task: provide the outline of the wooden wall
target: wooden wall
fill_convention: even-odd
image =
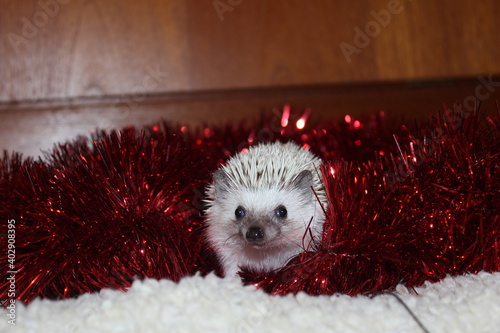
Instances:
[[[441,107],[441,103],[469,100],[473,96],[492,108],[500,90],[500,75],[499,1],[449,0],[318,0],[314,1],[282,0],[181,0],[109,1],[85,0],[0,0],[0,149],[18,150],[33,155],[59,141],[90,132],[97,127],[118,128],[128,124],[142,125],[163,118],[192,124],[252,118],[263,109],[278,108],[288,102],[301,107],[311,107],[320,117],[334,117],[346,113],[372,112],[382,108],[397,113],[410,113],[416,117],[424,116]]]

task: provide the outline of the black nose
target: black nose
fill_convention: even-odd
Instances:
[[[259,227],[253,227],[249,228],[246,234],[246,240],[250,242],[256,242],[262,240],[264,237],[264,231]]]

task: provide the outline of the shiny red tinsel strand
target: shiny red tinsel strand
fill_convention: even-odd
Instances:
[[[369,294],[392,289],[400,282],[412,288],[428,280],[435,281],[447,275],[499,270],[500,136],[499,115],[487,116],[462,111],[459,106],[438,114],[432,122],[411,131],[399,123],[389,123],[383,113],[361,119],[346,116],[341,122],[323,122],[314,126],[309,121],[310,111],[295,112],[287,106],[284,111],[265,116],[255,125],[231,124],[222,127],[208,126],[196,130],[164,124],[139,130],[130,128],[117,132],[95,134],[91,144],[83,139],[60,145],[47,155],[46,161],[36,161],[6,154],[0,161],[1,248],[7,249],[7,222],[14,218],[16,229],[16,297],[26,303],[36,297],[63,298],[107,288],[126,289],[136,277],[168,278],[175,281],[197,272],[206,273],[218,269],[212,253],[203,241],[203,189],[217,166],[233,154],[261,142],[293,140],[310,149],[326,161],[322,169],[329,203],[323,239],[317,248],[308,248],[280,270],[266,274],[243,271],[243,280],[274,294],[305,292],[315,295],[340,292],[352,295]],[[0,268],[4,272],[10,271],[6,251],[0,254]],[[0,300],[7,300],[9,282],[0,284]]]
[[[203,256],[201,235],[203,188],[209,177],[205,157],[190,149],[178,133],[169,133],[152,137],[131,129],[120,132],[114,132],[95,140],[89,149],[85,142],[62,145],[51,153],[47,162],[22,161],[17,155],[4,158],[1,186],[3,224],[9,219],[15,219],[16,240],[15,275],[17,297],[26,302],[38,296],[52,298],[69,297],[107,287],[126,289],[136,277],[170,278],[175,281],[204,267],[211,267]],[[5,299],[9,281],[2,283],[1,298]],[[3,272],[12,271],[3,256],[2,261]],[[2,238],[2,248],[6,248],[5,238]]]
[[[365,162],[332,161],[324,166],[323,173],[329,204],[326,223],[322,241],[318,248],[303,253],[280,270],[268,274],[242,273],[247,284],[253,284],[273,294],[295,293],[301,291],[315,295],[341,292],[352,295],[371,294],[395,288],[398,283],[403,283],[408,287],[415,287],[426,281],[436,281],[450,274],[476,273],[480,271],[498,271],[500,267],[499,246],[500,220],[500,136],[498,115],[486,119],[486,126],[479,128],[481,116],[476,113],[467,114],[457,109],[438,115],[433,124],[422,129],[414,136],[408,132],[400,137],[388,157]]]

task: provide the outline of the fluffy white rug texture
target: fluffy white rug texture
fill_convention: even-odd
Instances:
[[[412,291],[400,285],[395,293],[422,324],[417,323],[410,313],[394,295],[384,294],[375,297],[338,295],[328,296],[309,296],[303,293],[284,296],[271,296],[252,286],[242,286],[237,279],[221,279],[214,275],[186,277],[177,283],[167,280],[148,279],[135,282],[128,292],[106,289],[96,293],[82,295],[78,298],[58,301],[37,299],[25,306],[17,302],[15,326],[9,324],[8,310],[1,309],[0,332],[149,332],[232,332],[236,333],[265,332],[371,332],[397,333],[412,332],[423,332],[440,333],[445,332],[500,333],[500,273],[480,273],[475,275],[448,277],[438,283],[429,283]]]

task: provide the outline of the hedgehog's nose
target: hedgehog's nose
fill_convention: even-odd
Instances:
[[[257,242],[261,241],[264,237],[264,232],[262,228],[258,227],[251,227],[247,230],[246,235],[246,240],[250,242]]]

